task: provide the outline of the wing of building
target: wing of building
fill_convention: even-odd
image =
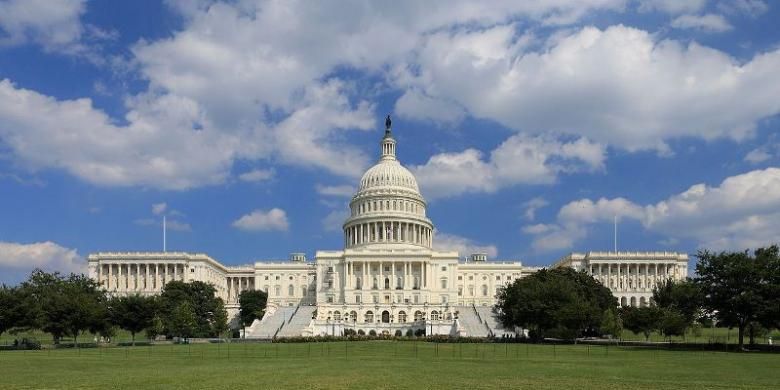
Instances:
[[[539,269],[534,267],[523,267],[520,261],[488,261],[486,254],[474,254],[462,259],[457,252],[437,251],[433,249],[435,231],[433,222],[426,215],[427,205],[411,172],[402,166],[396,157],[396,142],[388,126],[380,143],[380,155],[377,163],[365,172],[349,205],[351,213],[343,225],[343,250],[317,251],[312,263],[301,253],[293,253],[287,261],[257,261],[254,265],[227,267],[205,254],[165,252],[115,252],[91,254],[88,258],[90,277],[98,281],[112,294],[159,294],[168,281],[201,281],[213,284],[233,319],[237,314],[239,292],[250,289],[262,289],[268,293],[269,306],[264,319],[254,322],[245,336],[263,338],[309,335],[340,335],[350,330],[360,333],[393,334],[413,332],[467,336],[490,336],[504,333],[491,310],[500,288]],[[638,283],[630,272],[655,258],[648,254],[636,258],[592,252],[585,255],[573,254],[555,264],[589,270],[593,275],[604,276],[601,264],[609,264],[614,276],[598,280],[620,283]],[[647,282],[642,282],[642,292],[632,291],[636,284],[619,284],[612,291],[626,302],[646,302]],[[664,268],[664,272],[673,272],[684,277],[686,268]],[[668,258],[669,264],[679,264],[677,254]]]

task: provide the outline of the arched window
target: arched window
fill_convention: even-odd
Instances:
[[[386,311],[382,311],[381,316],[381,322],[384,323],[389,323],[390,321],[390,314],[389,312],[385,310]]]
[[[441,281],[441,287],[442,289],[446,289],[448,288],[447,283],[447,278],[442,278]]]
[[[373,279],[373,289],[378,289],[378,280],[375,276]]]
[[[637,305],[636,297],[631,297],[630,301],[630,305],[633,307],[636,307]]]
[[[398,277],[397,280],[396,290],[397,289],[402,289],[403,287],[403,281],[402,277]]]
[[[365,314],[365,322],[368,323],[373,323],[373,312],[371,311],[367,311]]]
[[[352,322],[356,322],[357,318],[357,314],[356,311],[351,311],[349,314],[349,320]]]
[[[414,283],[413,288],[415,289],[419,289],[420,287],[420,280],[418,276],[415,276],[414,279]]]
[[[264,293],[265,291],[267,295],[269,291],[269,287],[268,285],[264,285],[263,289]]]
[[[281,294],[281,287],[277,285],[276,287],[275,285],[275,294],[273,295],[277,296],[280,296]]]
[[[290,296],[294,296],[294,287],[293,285],[289,285],[288,288],[288,295]]]
[[[301,286],[301,288],[302,296],[305,297],[307,296],[307,288],[304,284],[304,286]]]
[[[422,312],[418,310],[419,311],[415,311],[414,316],[414,321],[419,321],[423,320],[424,316]]]
[[[386,277],[384,281],[384,288],[386,289],[390,289],[390,282],[389,278]]]
[[[406,315],[405,311],[399,311],[398,316],[398,322],[401,323],[405,323],[407,315]]]
[[[435,310],[431,312],[430,319],[433,321],[438,321],[439,319],[439,315],[438,311],[435,311]]]
[[[357,277],[356,280],[356,289],[358,290],[362,289],[362,279],[359,277]]]
[[[341,315],[340,311],[335,311],[333,314],[333,319],[336,321],[341,321]]]
[[[626,297],[622,297],[620,303],[621,306],[627,306],[627,301]]]
[[[486,285],[482,285],[482,294],[483,296],[487,296],[488,294],[488,286]]]

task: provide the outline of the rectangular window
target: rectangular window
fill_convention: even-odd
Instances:
[[[414,298],[414,302],[415,304],[419,303],[419,295],[415,295]]]
[[[442,266],[441,269],[441,271],[446,271],[447,269],[447,267],[446,266]]]
[[[361,297],[360,295],[356,295],[355,298],[355,303],[359,303],[357,304],[361,303]]]
[[[334,301],[334,297],[332,296],[328,296],[327,299],[327,303],[333,303]]]

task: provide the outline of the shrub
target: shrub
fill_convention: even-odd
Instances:
[[[361,330],[358,330],[357,334],[361,336],[364,336],[365,334],[364,330],[360,329]]]
[[[394,337],[401,337],[402,335],[402,331],[400,330],[396,330],[394,335],[396,336]]]
[[[413,337],[414,335],[414,331],[412,329],[408,329],[406,332],[406,337]]]
[[[426,333],[424,329],[418,329],[414,331],[414,335],[417,337],[420,337],[425,336]]]

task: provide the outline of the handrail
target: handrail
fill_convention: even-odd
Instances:
[[[297,305],[295,309],[291,316],[290,317],[287,322],[287,324],[290,324],[291,320],[294,318],[298,311],[300,307],[300,305]]]

